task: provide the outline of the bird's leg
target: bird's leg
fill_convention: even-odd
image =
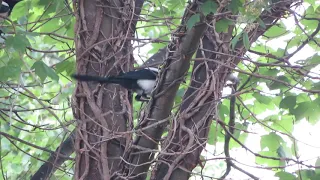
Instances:
[[[148,98],[146,94],[142,94],[141,98],[142,96],[143,99],[141,100],[145,101],[149,101],[150,100],[149,96]]]
[[[149,101],[149,98],[145,95],[136,95],[135,98],[136,101],[140,101],[145,102]]]

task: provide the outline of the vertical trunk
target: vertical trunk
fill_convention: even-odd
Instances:
[[[120,158],[123,154],[128,136],[119,135],[119,132],[126,132],[127,125],[127,121],[131,115],[131,108],[128,96],[127,91],[117,85],[107,84],[100,85],[94,82],[79,82],[75,91],[73,100],[74,106],[74,115],[78,121],[77,128],[77,137],[75,145],[75,149],[77,154],[76,158],[75,179],[109,179],[119,170]],[[84,74],[106,76],[115,75],[122,71],[127,71],[132,68],[132,60],[130,40],[133,34],[130,25],[132,22],[132,14],[131,10],[133,6],[132,1],[121,0],[109,1],[94,1],[78,0],[75,4],[77,21],[75,29],[76,36],[77,60],[77,74]]]

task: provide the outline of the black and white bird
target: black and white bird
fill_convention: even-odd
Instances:
[[[12,10],[16,4],[20,1],[22,0],[3,0],[0,8],[0,22],[1,24],[3,22],[5,18],[9,17],[12,11]],[[0,35],[3,36],[3,34],[4,34],[2,30],[0,28]],[[0,41],[4,41],[4,39],[1,39]],[[1,27],[1,25],[0,23],[0,27]]]
[[[3,17],[8,17],[9,15],[10,10],[11,12],[9,5],[4,1],[2,1],[2,4],[0,8],[0,15],[1,17],[0,18],[3,20],[2,16]]]
[[[156,84],[156,80],[158,73],[159,70],[157,68],[149,67],[144,69],[126,72],[121,74],[117,76],[103,77],[98,76],[80,75],[76,74],[72,75],[72,77],[79,81],[95,81],[101,83],[109,83],[118,84],[127,89],[136,92],[137,94],[135,98],[138,101],[146,101],[149,99],[147,95],[150,95],[154,88]]]
[[[11,12],[9,5],[4,1],[2,1],[2,4],[0,8],[0,27],[4,21],[4,19],[8,17],[10,12]],[[0,44],[3,44],[4,43],[6,38],[5,39],[5,35],[1,29],[0,30]]]
[[[11,13],[15,5],[20,1],[22,0],[3,0],[2,3],[1,7],[0,8],[0,14],[1,16],[6,18],[6,17],[10,16]],[[4,19],[0,17],[2,21]]]

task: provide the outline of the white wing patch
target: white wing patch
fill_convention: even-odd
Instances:
[[[0,15],[4,17],[8,17],[8,15],[9,9],[6,9],[10,7],[9,6],[6,2],[2,1],[2,5],[0,9]],[[1,24],[4,20],[4,18],[0,18],[0,22]]]
[[[150,95],[155,86],[156,82],[155,80],[139,79],[141,80],[137,80],[137,84],[142,88],[140,89],[143,89],[145,94]]]
[[[2,1],[2,5],[9,7],[9,6],[6,2]]]
[[[144,68],[155,72],[159,72],[159,69],[154,67],[146,67],[148,68]]]

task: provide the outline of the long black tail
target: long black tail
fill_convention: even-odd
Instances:
[[[121,83],[121,79],[114,77],[103,77],[97,76],[83,75],[73,74],[72,77],[77,80],[80,81],[93,81],[101,83],[113,83],[117,84]]]

